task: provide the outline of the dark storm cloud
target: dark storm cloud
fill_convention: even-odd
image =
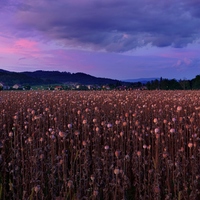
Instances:
[[[170,46],[178,48],[181,48],[195,41],[199,38],[200,17],[200,13],[199,9],[200,5],[199,1],[195,0],[170,0],[166,1],[154,0],[106,0],[84,0],[80,1],[76,0],[70,1],[59,0],[55,1],[43,0],[37,0],[35,1],[21,1],[14,4],[16,10],[15,19],[15,23],[12,28],[18,28],[18,35],[23,35],[27,36],[33,34],[37,31],[41,33],[46,38],[60,40],[67,46],[83,48],[90,48],[100,50],[104,50],[116,52],[122,52],[126,51],[149,44],[153,46],[162,47]]]

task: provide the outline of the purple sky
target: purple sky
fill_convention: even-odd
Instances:
[[[200,0],[91,0],[0,0],[0,68],[5,70],[16,71],[55,70],[71,72],[84,72],[99,77],[104,77],[118,79],[161,77],[166,78],[189,79],[193,78],[200,73]]]

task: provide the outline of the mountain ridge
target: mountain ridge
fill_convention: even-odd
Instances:
[[[106,84],[114,84],[121,83],[124,81],[115,80],[117,79],[103,78],[97,77],[81,72],[73,73],[67,72],[53,71],[49,71],[39,70],[31,72],[26,71],[22,72],[16,72],[8,71],[1,69],[0,70],[0,82],[1,82],[7,85],[11,86],[15,84],[28,85],[38,85],[59,84],[63,84],[72,83],[88,85],[91,84],[97,84],[101,85]]]
[[[133,83],[137,82],[146,83],[150,81],[157,80],[155,79],[159,80],[161,78],[139,78],[135,79],[126,79],[121,81],[126,82]]]

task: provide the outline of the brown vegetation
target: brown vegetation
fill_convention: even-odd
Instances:
[[[121,199],[196,199],[200,198],[199,192],[200,184],[200,150],[199,146],[200,136],[200,91],[129,91],[79,92],[51,91],[31,91],[29,92],[0,92],[0,199],[100,199],[98,200]]]

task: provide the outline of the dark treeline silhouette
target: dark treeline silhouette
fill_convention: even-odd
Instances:
[[[161,90],[189,90],[200,89],[200,75],[198,75],[193,79],[189,80],[183,79],[178,80],[174,79],[163,79],[162,76],[159,80],[157,79],[147,82],[146,85],[147,89],[152,90],[160,89]]]

